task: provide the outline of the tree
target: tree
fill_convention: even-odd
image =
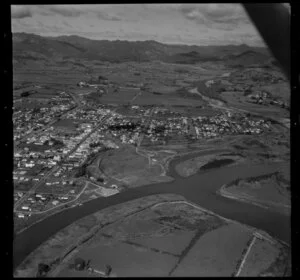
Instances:
[[[86,263],[86,268],[88,269],[90,266],[91,260],[89,259]]]
[[[112,270],[112,267],[110,265],[106,265],[105,274],[107,276],[109,276]]]
[[[85,175],[86,170],[86,166],[83,165],[78,168],[76,173],[75,176],[77,178]]]
[[[27,91],[28,92],[23,92],[21,93],[21,97],[25,97],[29,96],[29,92]]]
[[[78,270],[84,270],[86,266],[86,264],[85,260],[84,260],[81,258],[76,258],[75,261],[75,269]]]
[[[101,80],[107,80],[107,78],[103,76],[99,75],[98,78],[99,82]]]
[[[46,275],[50,270],[50,266],[46,264],[42,263],[39,263],[38,266],[37,277],[45,277]]]
[[[103,181],[104,183],[104,179],[101,177],[100,176],[97,180],[97,181],[102,183]]]

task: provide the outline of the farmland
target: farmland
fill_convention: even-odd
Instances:
[[[287,254],[287,248],[276,240],[263,237],[262,232],[259,233],[262,239],[255,242],[251,248],[249,256],[241,270],[240,264],[245,252],[256,233],[254,228],[250,228],[219,217],[198,207],[194,207],[178,196],[170,195],[161,195],[136,200],[125,204],[101,211],[78,221],[54,236],[39,249],[32,253],[25,263],[19,269],[16,275],[23,276],[33,275],[36,262],[40,260],[47,262],[61,256],[59,263],[51,272],[51,276],[64,277],[93,276],[87,271],[77,271],[71,268],[75,258],[90,259],[90,264],[94,269],[102,271],[107,263],[113,267],[112,275],[121,276],[227,276],[235,275],[238,269],[246,275],[250,265],[255,267],[251,269],[251,275],[258,275],[262,273],[276,261],[280,254],[273,254],[278,248],[283,254]],[[252,259],[252,255],[256,255],[260,258],[265,259],[265,265],[255,264]],[[282,275],[284,266],[279,270],[271,272],[273,276]],[[72,248],[72,253],[66,253]],[[261,250],[261,243],[265,249]],[[77,240],[81,236],[82,241]]]

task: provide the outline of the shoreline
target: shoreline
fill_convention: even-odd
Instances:
[[[219,218],[229,224],[232,223],[245,227],[253,232],[254,236],[260,236],[264,240],[271,242],[277,242],[290,248],[290,245],[279,239],[270,235],[264,231],[254,227],[225,217],[205,208],[201,207],[179,195],[169,194],[150,195],[155,201],[150,201],[149,205],[140,208],[143,201],[147,196],[130,201],[133,205],[129,208],[133,207],[134,209],[124,214],[118,212],[122,207],[126,207],[126,202],[117,205],[111,206],[116,213],[111,214],[118,217],[108,217],[106,221],[97,223],[88,230],[89,231],[77,239],[75,237],[71,244],[60,253],[59,256],[52,255],[48,256],[48,262],[52,267],[47,277],[55,277],[63,267],[62,266],[75,254],[82,249],[83,249],[87,242],[93,239],[97,234],[101,230],[128,217],[133,216],[148,209],[152,209],[160,205],[169,204],[186,204],[203,212]],[[67,235],[70,235],[69,231],[72,231],[72,227],[76,226],[77,220],[75,222],[69,225]],[[107,211],[110,207],[98,211],[79,220],[83,220],[101,211]],[[44,246],[50,246],[52,239],[55,239],[55,235],[45,242]],[[30,258],[30,254],[15,270],[14,274],[26,259]],[[34,250],[33,253],[33,262],[34,264]],[[28,276],[19,276],[23,278]],[[26,272],[26,268],[22,270]],[[15,277],[19,277],[16,274]]]
[[[91,214],[85,215],[88,216],[99,211],[104,210],[110,208],[111,206],[115,206],[119,205],[123,203],[129,203],[136,199],[136,198],[140,198],[147,197],[151,194],[155,194],[159,195],[160,194],[162,195],[168,193],[166,194],[180,195],[186,199],[190,199],[189,197],[176,191],[173,192],[170,187],[170,184],[173,182],[168,182],[167,184],[166,182],[166,187],[168,187],[169,191],[167,192],[166,193],[163,189],[162,192],[161,192],[155,189],[152,191],[146,191],[144,195],[139,191],[138,190],[140,188],[134,188],[138,191],[136,191],[134,196],[135,198],[128,199],[128,195],[126,195],[127,192],[125,191],[121,193],[123,193],[122,197],[125,195],[125,200],[122,198],[122,202],[118,202],[114,204],[110,204],[110,202],[105,202],[104,204],[108,206],[104,206],[100,207],[100,210],[97,209],[96,211],[89,213]],[[175,161],[171,161],[171,165],[169,167],[170,171],[174,173],[177,175],[175,179],[179,180],[180,182],[182,178],[178,175],[175,170],[173,170],[174,165],[178,164],[176,159]],[[26,256],[25,257],[17,266],[18,268],[20,264],[23,263],[26,258],[35,250],[43,245],[50,237],[49,237],[42,241],[41,241],[40,245],[38,245]],[[188,156],[194,156],[195,153],[204,152],[204,150],[200,150],[202,151],[190,152],[189,151]],[[53,233],[52,236],[61,231],[61,229],[57,230],[59,231]],[[247,225],[247,223],[236,220],[239,222]],[[64,210],[73,210],[71,209],[62,209],[60,212],[61,212]],[[82,216],[81,218],[77,219],[78,220],[85,217],[85,216]],[[20,239],[22,235],[18,235],[19,239]],[[206,171],[208,172],[204,172],[204,173],[208,173],[212,171]],[[195,176],[189,176],[192,177],[197,176],[197,174],[193,175]],[[96,199],[91,199],[90,202],[91,202]],[[256,228],[260,229],[259,225],[258,227],[257,225]],[[226,170],[226,166],[225,168],[220,168],[222,169]],[[50,217],[48,216],[43,219],[49,218]],[[75,220],[71,223],[71,224],[77,221]],[[53,221],[53,214],[50,218],[52,218]],[[221,217],[222,216],[222,212],[220,212]],[[41,220],[35,223],[36,224],[41,221]],[[56,214],[60,215],[59,214],[59,212],[57,212]],[[142,190],[145,190],[145,188],[142,188]],[[20,250],[23,250],[21,247],[20,248]],[[177,157],[181,155],[176,155]],[[85,205],[86,207],[84,208],[87,208],[87,205]],[[207,150],[211,150],[213,149],[209,149]],[[77,207],[73,207],[71,208],[75,208]],[[278,238],[277,234],[276,237],[277,238]],[[77,210],[76,210],[77,212],[79,211]],[[68,215],[70,215],[69,212]],[[221,183],[219,186],[220,187]],[[83,207],[85,206],[80,206]]]
[[[264,201],[258,200],[252,197],[248,197],[247,195],[240,194],[234,194],[227,190],[227,185],[229,184],[225,184],[220,187],[220,188],[216,193],[221,196],[231,199],[237,200],[245,203],[249,203],[262,208],[270,210],[273,205],[273,207],[284,207],[290,209],[291,209],[291,206],[289,205],[272,202],[266,202],[271,205],[270,207],[262,202]]]
[[[165,164],[165,174],[162,175],[168,178],[172,178],[172,180],[164,182],[167,183],[173,182],[176,178],[185,179],[196,175],[199,173],[205,173],[222,168],[230,167],[243,164],[247,165],[249,162],[245,162],[239,163],[235,162],[228,165],[217,168],[213,168],[208,170],[198,170],[192,174],[188,176],[182,176],[177,170],[176,166],[181,163],[183,163],[191,159],[184,159],[183,161],[174,163],[174,161],[180,161],[181,158],[187,156],[195,156],[191,158],[196,158],[202,156],[197,154],[202,152],[211,151],[213,155],[217,155],[217,150],[210,148],[199,150],[178,154],[174,154],[167,157]],[[248,200],[244,197],[239,197],[232,194],[227,190],[225,185],[222,185],[219,191],[217,191],[218,194],[224,197],[237,200],[246,203],[250,203],[257,206],[261,207],[265,209],[269,209],[269,207],[252,200]],[[30,225],[26,227],[15,233],[15,236],[17,236],[36,224],[50,217],[69,209],[69,208],[78,207],[76,204],[69,206],[67,203],[71,203],[73,201],[69,201],[64,205],[61,205],[62,209],[58,210],[51,214],[36,221]],[[154,184],[160,183],[162,182],[152,182],[147,184],[143,184],[139,186],[133,188],[138,188],[144,186],[150,186]],[[93,198],[82,201],[79,203],[85,203],[93,200],[98,198]],[[219,152],[224,152],[227,148],[221,148]],[[170,167],[173,163],[173,173],[170,169]],[[253,161],[252,165],[256,165]],[[122,191],[126,193],[126,190]],[[68,205],[68,207],[65,206]]]
[[[77,239],[72,240],[72,243],[65,248],[57,257],[53,257],[50,263],[54,264],[53,270],[55,270],[59,264],[63,262],[65,258],[66,258],[79,247],[83,245],[88,241],[100,230],[120,220],[124,219],[124,217],[130,216],[143,211],[154,206],[159,203],[173,201],[178,201],[178,197],[185,199],[180,195],[169,193],[164,193],[166,194],[149,195],[126,202],[123,202],[119,204],[109,206],[103,209],[101,209],[93,213],[75,221],[67,226],[66,228],[74,226],[78,221],[83,220],[90,216],[92,216],[99,212],[107,211],[111,208],[115,210],[123,207],[128,203],[137,204],[130,207],[137,208],[130,211],[125,215],[117,213],[113,214],[121,217],[114,218],[108,217],[103,219],[108,219],[104,223],[100,222],[90,228],[84,235]],[[14,269],[14,274],[18,269],[26,260],[30,259],[31,256],[39,247],[47,245],[47,243],[64,229],[58,231],[52,236],[35,249]],[[141,209],[139,203],[149,197],[157,201],[149,201],[149,205],[146,206]]]

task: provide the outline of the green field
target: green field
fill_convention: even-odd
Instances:
[[[149,93],[143,93],[143,94],[137,97],[132,104],[137,105],[152,105],[173,106],[177,106],[177,105],[190,107],[194,107],[201,106],[205,103],[200,99],[195,100],[195,99],[184,98],[176,96],[176,94],[172,95],[168,94],[162,95],[157,95]]]
[[[81,121],[79,120],[66,119],[62,119],[53,124],[54,127],[65,128],[71,130],[75,130],[79,123],[81,123]]]

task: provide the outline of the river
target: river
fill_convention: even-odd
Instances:
[[[176,179],[171,182],[153,184],[131,189],[113,196],[91,200],[78,207],[70,208],[64,211],[51,216],[40,222],[35,224],[16,236],[13,249],[14,259],[14,269],[35,249],[45,241],[60,230],[81,218],[107,207],[150,195],[168,193],[173,193],[178,194],[195,203],[222,216],[257,228],[265,231],[271,235],[284,241],[290,243],[290,217],[281,213],[268,210],[257,206],[226,198],[219,195],[216,192],[221,186],[237,178],[260,175],[278,170],[282,167],[283,163],[261,164],[246,164],[235,166],[225,167],[196,174],[187,178],[180,177],[173,168],[180,162],[196,156],[194,155],[187,155],[172,160],[169,167],[169,175]]]

